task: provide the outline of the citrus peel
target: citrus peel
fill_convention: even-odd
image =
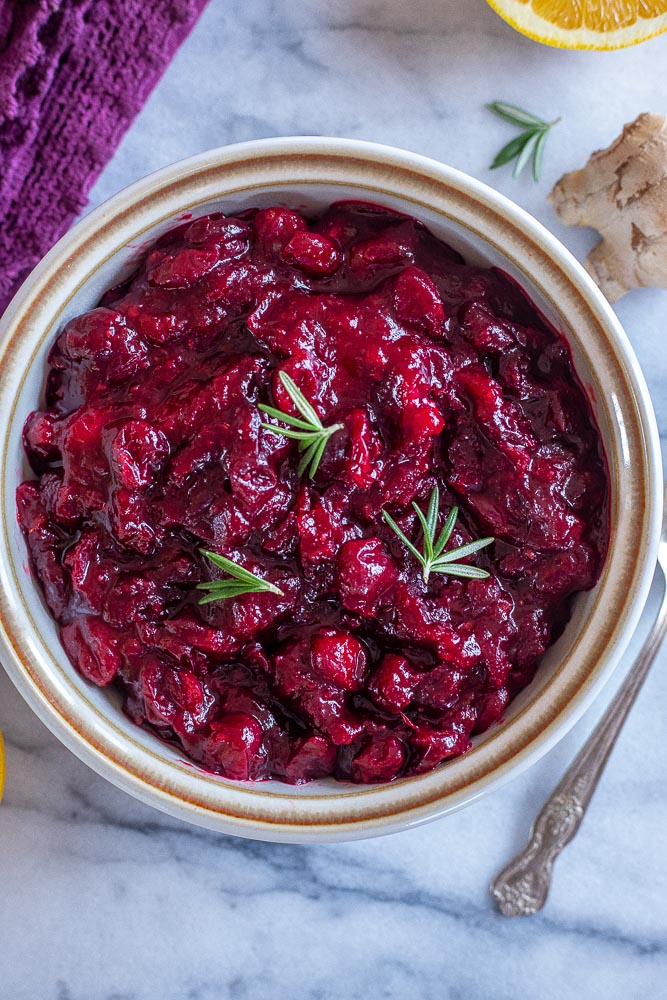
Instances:
[[[491,7],[514,28],[536,41],[549,45],[564,48],[605,50],[623,48],[646,40],[667,30],[667,0],[487,0]]]

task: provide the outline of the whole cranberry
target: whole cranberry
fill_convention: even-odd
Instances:
[[[215,246],[224,249],[224,258],[236,257],[248,249],[250,236],[250,226],[246,222],[233,218],[227,218],[215,214],[204,216],[191,223],[184,233],[184,239],[189,243],[196,246],[207,245]]]
[[[149,363],[147,346],[136,331],[130,326],[122,314],[106,308],[97,308],[70,321],[56,343],[66,359],[91,364],[103,374],[106,381],[121,381],[146,368]]]
[[[166,303],[153,303],[149,300],[136,303],[129,302],[123,304],[123,310],[129,324],[152,345],[161,345],[177,339],[182,333],[184,324],[183,319],[172,310],[166,307]],[[172,359],[172,364],[178,364],[176,359]]]
[[[420,672],[414,669],[406,658],[400,655],[391,653],[385,655],[371,677],[368,686],[369,691],[374,701],[380,708],[395,713],[401,713],[411,702],[416,688],[422,676]]]
[[[164,587],[157,584],[145,575],[138,573],[129,573],[118,579],[106,596],[104,608],[104,618],[116,627],[126,627],[130,623],[140,623],[147,620],[154,620],[163,617],[170,599],[170,594]]]
[[[355,782],[369,783],[388,782],[396,778],[400,772],[406,759],[405,747],[399,738],[391,734],[377,734],[372,736],[369,742],[355,757],[352,762],[351,769],[352,777]]]
[[[469,750],[471,746],[469,734],[474,724],[474,714],[468,706],[463,706],[460,711],[458,719],[445,728],[439,728],[429,725],[422,725],[411,737],[411,744],[422,752],[420,762],[415,769],[417,773],[422,773],[430,770],[445,760],[463,754]]]
[[[120,657],[117,649],[118,641],[116,632],[99,617],[81,617],[63,626],[61,630],[61,641],[72,663],[85,678],[99,686],[108,686],[114,680],[120,665]]]
[[[410,260],[412,255],[408,249],[388,237],[377,237],[367,240],[363,240],[354,244],[350,251],[350,266],[356,272],[364,273],[371,272],[383,267],[392,267]]]
[[[56,462],[60,457],[60,450],[57,431],[58,427],[58,418],[57,414],[50,412],[35,411],[29,415],[24,426],[23,433],[24,444],[32,463],[38,469],[42,467],[44,462]]]
[[[219,769],[225,777],[235,780],[247,780],[256,776],[257,768],[261,761],[261,751],[263,735],[262,726],[254,716],[240,712],[229,712],[219,721],[212,723],[209,736],[205,746],[206,761]]]
[[[102,613],[106,596],[116,581],[118,573],[118,567],[106,552],[111,543],[109,536],[100,528],[84,528],[77,542],[68,549],[62,561],[69,572],[69,577],[79,606],[89,612]]]
[[[460,692],[469,676],[469,671],[457,669],[452,664],[442,663],[422,675],[415,691],[415,702],[444,711],[455,705]]]
[[[516,334],[511,324],[503,322],[497,319],[487,304],[476,301],[472,301],[465,304],[460,313],[461,333],[481,352],[496,354],[506,351],[514,346],[516,339]]]
[[[147,501],[144,494],[123,488],[116,488],[112,493],[109,508],[109,517],[113,531],[117,539],[125,546],[144,555],[148,555],[153,552],[159,539],[158,533],[152,523],[151,506]]]
[[[187,657],[192,649],[200,650],[215,659],[225,657],[235,650],[238,643],[227,631],[213,628],[201,621],[193,610],[187,609],[160,624],[159,644],[177,659]]]
[[[376,537],[348,541],[340,549],[336,581],[341,600],[345,607],[362,615],[371,616],[375,615],[379,603],[387,595],[397,580],[397,569],[382,540]]]
[[[304,218],[294,211],[281,208],[268,208],[258,212],[253,220],[253,226],[257,238],[266,249],[278,254],[297,231],[306,231],[308,227]]]
[[[149,256],[147,270],[148,279],[151,284],[164,288],[186,288],[201,280],[217,265],[221,257],[215,248],[185,248],[172,255],[158,252]]]
[[[170,725],[179,735],[190,735],[205,725],[209,714],[215,703],[215,698],[198,677],[186,670],[175,670],[154,657],[145,660],[141,668],[140,682],[143,695],[147,721],[157,725]]]
[[[445,316],[443,301],[432,279],[419,267],[406,268],[395,280],[394,291],[394,304],[397,316],[404,321],[421,327],[431,334],[437,335],[442,333]]]
[[[337,746],[348,746],[364,733],[364,722],[349,708],[346,690],[336,684],[322,683],[301,692],[299,699],[299,711],[304,713],[309,722],[329,738],[331,742]]]
[[[334,487],[324,496],[316,498],[309,489],[302,487],[297,498],[296,511],[296,519],[299,538],[299,550],[301,562],[305,565],[324,563],[335,558],[350,528],[348,519],[340,516],[341,498]]]
[[[124,423],[116,432],[111,441],[109,452],[111,472],[117,484],[130,490],[141,489],[154,485],[158,473],[169,455],[169,443],[164,434],[146,421],[138,420],[131,420]]]
[[[286,780],[297,784],[331,774],[334,769],[338,749],[327,739],[323,736],[315,734],[297,741],[285,767],[285,774]]]
[[[348,690],[357,690],[362,686],[367,671],[368,659],[366,648],[355,636],[337,629],[323,629],[314,635],[311,641],[311,652],[313,665],[316,671],[327,680],[337,684]]]
[[[282,257],[286,262],[295,266],[306,273],[315,277],[329,275],[336,271],[342,262],[342,256],[336,246],[326,237],[306,231],[297,231],[283,248]]]

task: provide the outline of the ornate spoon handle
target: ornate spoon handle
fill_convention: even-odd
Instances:
[[[491,884],[491,892],[501,913],[506,916],[532,915],[542,908],[547,898],[554,861],[577,832],[614,744],[667,631],[667,588],[658,616],[634,665],[596,728],[536,817],[527,847],[504,868]]]

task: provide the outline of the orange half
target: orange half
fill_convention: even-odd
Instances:
[[[538,42],[563,48],[608,50],[626,47],[648,39],[667,30],[667,0],[486,0],[502,18],[519,31]]]

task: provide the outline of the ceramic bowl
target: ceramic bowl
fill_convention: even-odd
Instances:
[[[560,739],[589,705],[618,662],[640,616],[652,576],[661,519],[662,493],[658,436],[646,385],[627,339],[612,310],[579,264],[547,230],[514,204],[467,175],[414,154],[370,143],[318,138],[256,141],[214,150],[166,168],[132,185],[86,217],[56,245],[29,277],[2,319],[0,354],[0,497],[0,653],[6,670],[39,717],[76,754],[107,779],[146,802],[187,821],[245,837],[298,842],[353,839],[401,830],[461,807],[521,771]],[[276,782],[244,785],[205,773],[124,717],[116,693],[90,686],[72,668],[60,645],[56,630],[27,567],[26,549],[16,522],[15,489],[26,472],[20,433],[27,414],[39,404],[48,348],[67,319],[95,305],[101,293],[131,272],[139,249],[182,217],[279,203],[308,212],[342,198],[364,198],[415,215],[472,261],[499,266],[519,281],[551,323],[565,334],[598,420],[608,458],[611,481],[611,548],[597,588],[576,598],[570,625],[544,658],[533,683],[512,702],[503,722],[475,739],[472,751],[430,773],[379,786],[357,786],[326,780],[295,788]]]

